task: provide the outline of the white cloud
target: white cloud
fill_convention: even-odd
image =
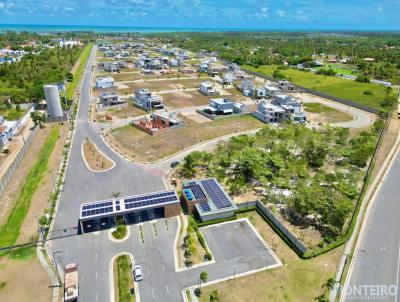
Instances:
[[[5,4],[2,2],[0,2],[0,10],[3,10],[5,8]]]
[[[67,11],[71,12],[75,12],[75,8],[71,7],[64,7],[64,10]]]
[[[276,13],[278,16],[282,18],[287,16],[287,15],[286,11],[282,10],[278,10]]]
[[[264,7],[260,10],[264,13],[268,12],[268,7]]]

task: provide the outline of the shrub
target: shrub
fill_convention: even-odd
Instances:
[[[204,271],[200,273],[200,278],[202,282],[207,282],[208,278],[208,273]]]
[[[370,82],[370,78],[368,76],[364,75],[358,75],[355,81],[363,83],[368,83]]]
[[[200,288],[196,288],[194,291],[194,294],[198,297],[200,297],[202,292],[201,293],[201,289]]]
[[[210,302],[219,302],[219,294],[218,290],[215,290],[211,292],[210,297]]]
[[[367,90],[362,93],[365,95],[367,95],[372,96],[373,94],[373,92],[369,90]]]
[[[124,225],[118,225],[115,231],[112,232],[113,237],[117,239],[121,239],[125,237],[127,232],[127,227]]]

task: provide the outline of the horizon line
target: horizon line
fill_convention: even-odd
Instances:
[[[357,32],[361,31],[364,32],[400,32],[400,29],[367,29],[369,28],[362,29],[340,28],[284,28],[271,28],[257,27],[253,28],[247,27],[209,27],[187,26],[149,26],[127,25],[89,25],[69,24],[71,25],[63,24],[40,24],[18,23],[0,23],[0,26],[6,27],[7,26],[16,26],[23,27],[21,26],[44,27],[75,27],[98,28],[107,28],[111,29],[116,28],[124,28],[131,29],[135,28],[148,29],[170,29],[168,30],[177,29],[209,30],[228,31],[266,31],[264,32],[273,31],[323,31],[344,32],[342,31]]]

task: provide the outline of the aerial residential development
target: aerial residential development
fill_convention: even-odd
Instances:
[[[395,12],[400,10],[400,4],[389,1],[371,2],[374,13],[364,11],[364,3],[329,3],[239,1],[235,4],[199,1],[176,4],[153,1],[144,6],[140,1],[71,3],[50,7],[44,2],[25,1],[24,5],[6,0],[0,5],[0,64],[0,301],[153,301],[157,302],[290,301],[397,301],[399,270],[399,139],[400,32]]]

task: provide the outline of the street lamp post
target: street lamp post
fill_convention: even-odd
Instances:
[[[62,252],[62,250],[61,249],[53,251],[52,255],[53,257],[53,263],[55,266],[57,275],[59,282],[58,287],[61,287],[61,279],[59,274],[57,262],[55,256],[57,254],[63,253]]]

